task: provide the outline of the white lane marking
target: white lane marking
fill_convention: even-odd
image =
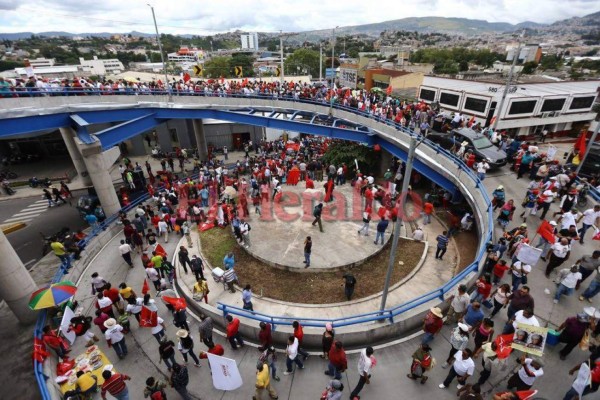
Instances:
[[[30,216],[34,216],[39,215],[43,213],[43,211],[38,210],[35,210],[31,211],[21,212],[16,214],[13,214],[12,218],[13,217]]]
[[[44,199],[40,200],[37,201],[33,203],[35,204],[42,203],[47,203],[47,199]]]
[[[3,223],[18,222],[28,222],[34,219],[34,217],[29,218],[27,217],[18,217],[16,218],[11,218],[4,221],[3,222]]]
[[[24,264],[25,268],[26,267],[31,264],[35,263],[37,260],[38,259],[33,259]]]

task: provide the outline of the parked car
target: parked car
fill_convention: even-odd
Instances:
[[[450,151],[453,147],[458,148],[465,140],[468,144],[467,149],[473,151],[478,160],[486,160],[492,169],[501,167],[507,163],[507,157],[506,153],[497,147],[484,135],[469,128],[457,128],[448,133],[432,132],[426,138],[446,149]]]

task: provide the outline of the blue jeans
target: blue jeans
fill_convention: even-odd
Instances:
[[[128,389],[126,386],[123,391],[120,393],[115,395],[111,395],[116,399],[119,400],[129,400],[129,394]]]
[[[477,175],[480,181],[483,181],[485,178],[485,173],[477,173]]]
[[[121,358],[127,355],[128,351],[125,340],[125,338],[124,337],[121,341],[114,343],[112,343],[112,345],[119,358]]]
[[[588,225],[584,223],[583,223],[579,233],[580,241],[582,244],[584,240],[584,237],[588,229],[592,227],[592,225]]]
[[[574,291],[574,288],[568,288],[564,285],[561,283],[560,285],[559,283],[554,299],[558,301],[563,294],[567,296],[571,295]]]
[[[540,237],[536,246],[535,247],[543,249],[542,250],[541,256],[545,258],[550,247],[550,243],[547,241],[542,237]]]
[[[381,243],[383,246],[384,242],[384,238],[385,232],[381,232],[377,231],[376,235],[375,244],[378,244],[380,237],[381,239]]]
[[[423,217],[423,225],[426,225],[431,223],[431,214],[424,214]]]
[[[519,287],[522,281],[522,279],[521,277],[517,277],[514,273],[512,275],[511,273],[512,281],[512,291],[515,292]]]
[[[596,294],[600,293],[600,282],[594,279],[590,284],[588,288],[586,289],[582,295],[584,298],[589,299],[593,298]]]
[[[433,333],[425,332],[422,338],[421,344],[429,344],[434,339],[434,335]]]
[[[342,375],[339,369],[337,369],[330,361],[328,364],[328,372],[331,377],[338,380],[342,379]]]
[[[471,298],[471,302],[477,302],[481,303],[484,299],[483,294],[480,293],[476,291],[472,294]]]
[[[311,253],[309,252],[304,252],[304,255],[306,267],[310,266],[310,257]]]
[[[269,362],[269,367],[271,371],[272,378],[275,379],[277,376],[276,372],[277,370],[275,362],[271,362],[270,364]]]
[[[175,357],[174,353],[170,356],[166,358],[163,358],[163,360],[168,369],[171,369],[175,363]]]
[[[294,363],[296,363],[300,369],[304,368],[304,366],[302,362],[301,362],[299,358],[299,353],[293,360],[288,357],[286,357],[286,362],[287,372],[292,372],[292,368]]]

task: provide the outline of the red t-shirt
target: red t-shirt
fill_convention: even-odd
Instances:
[[[424,331],[428,333],[434,334],[438,332],[442,328],[443,324],[443,320],[430,313],[429,312],[424,321]]]
[[[485,300],[489,297],[492,287],[492,285],[483,281],[478,281],[477,284],[477,289],[478,293],[482,294]]]
[[[505,272],[511,268],[508,265],[504,264],[496,264],[493,269],[493,274],[498,277],[501,278],[503,277]]]
[[[294,331],[294,336],[298,339],[299,345],[302,343],[303,337],[303,329],[301,325],[298,325],[298,328],[295,328]]]
[[[434,207],[432,203],[426,202],[423,207],[424,213],[429,215],[433,213]]]

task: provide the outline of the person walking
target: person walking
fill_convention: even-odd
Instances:
[[[322,215],[323,203],[319,203],[314,207],[313,212],[314,219],[311,226],[315,226],[315,224],[318,224],[320,232],[324,233],[321,218]]]
[[[173,366],[171,375],[169,380],[171,385],[179,394],[183,400],[193,400],[189,393],[187,389],[187,385],[189,384],[189,376],[188,371],[186,366],[175,363]]]
[[[130,245],[124,240],[120,240],[119,252],[126,263],[133,269],[133,265],[131,257],[132,249]]]
[[[477,177],[478,177],[480,181],[484,181],[487,172],[490,168],[489,164],[484,160],[483,160],[476,164]]]
[[[272,346],[273,342],[272,333],[272,329],[271,324],[263,321],[262,320],[259,324],[260,330],[258,334],[258,337],[260,345],[257,349],[261,352]]]
[[[459,285],[455,294],[450,297],[445,301],[451,303],[447,313],[446,318],[445,324],[449,325],[457,322],[461,320],[470,302],[470,297],[467,291],[467,286],[463,284]]]
[[[244,247],[248,248],[251,246],[250,235],[251,228],[249,224],[243,219],[241,219],[240,224],[240,231],[242,238]]]
[[[253,312],[252,295],[251,285],[247,284],[243,290],[242,293],[243,309],[248,310]]]
[[[426,201],[423,205],[423,225],[427,225],[431,223],[431,218],[434,212],[434,206],[430,201]]]
[[[128,351],[123,333],[123,327],[117,323],[114,318],[110,318],[104,322],[104,326],[106,329],[105,333],[105,337],[108,343],[109,347],[113,347],[119,359],[123,359],[128,353]]]
[[[346,354],[341,341],[335,341],[328,354],[329,358],[328,368],[324,374],[338,380],[342,379],[342,374],[347,368],[347,359]]]
[[[443,326],[443,317],[442,310],[438,307],[432,307],[429,311],[423,321],[423,328],[424,333],[423,337],[421,341],[422,344],[429,344],[440,331]]]
[[[469,332],[470,328],[466,323],[459,322],[457,327],[453,331],[450,337],[451,348],[449,352],[448,358],[442,366],[443,369],[448,368],[451,364],[453,360],[456,353],[462,351],[467,347],[469,340]]]
[[[306,264],[305,267],[306,268],[310,267],[310,260],[312,249],[312,241],[311,236],[307,236],[304,242],[304,259],[303,263]]]
[[[461,389],[465,385],[468,378],[473,375],[475,366],[474,362],[471,357],[473,352],[469,349],[466,348],[456,353],[451,357],[452,366],[444,382],[439,385],[440,389],[447,389],[456,376],[458,382],[457,389]]]
[[[286,349],[286,370],[283,375],[289,375],[293,372],[292,368],[294,363],[301,369],[304,369],[304,365],[300,360],[298,356],[299,342],[297,338],[293,336],[289,336]]]
[[[151,333],[155,338],[159,344],[159,346],[166,333],[165,330],[164,320],[161,317],[157,317],[157,325],[151,328]]]
[[[323,354],[320,355],[320,358],[325,359],[329,359],[329,352],[332,346],[334,341],[335,335],[332,323],[329,322],[325,324],[325,330],[322,335],[322,348]]]
[[[201,258],[196,256],[197,255],[192,255],[192,257],[190,263],[190,268],[192,272],[193,272],[195,276],[197,281],[201,279],[205,280],[203,273],[203,262]],[[187,270],[186,273],[187,275]]]
[[[208,316],[203,313],[199,314],[200,322],[198,328],[200,339],[207,347],[211,347],[208,345],[213,343],[213,323],[212,318]]]
[[[184,272],[187,276],[188,272],[187,266],[189,265],[191,270],[193,270],[189,256],[189,253],[185,246],[180,246],[178,253],[178,259],[180,264],[184,270]],[[198,279],[198,277],[196,274],[196,279]]]
[[[153,284],[157,292],[160,291],[160,277],[158,272],[157,269],[151,266],[148,266],[145,270],[146,274],[148,278]]]
[[[586,300],[591,303],[592,303],[592,298],[599,293],[600,293],[600,266],[595,270],[597,271],[594,280],[591,281],[590,284],[587,289],[583,292],[579,298],[580,301]]]
[[[582,275],[579,271],[579,265],[575,264],[569,269],[563,269],[560,271],[557,279],[558,285],[554,298],[553,302],[557,304],[563,294],[569,296],[575,291],[575,287],[578,281],[581,279]]]
[[[158,380],[153,377],[149,377],[146,381],[146,386],[143,393],[145,398],[151,397],[152,400],[152,396],[160,392],[160,398],[165,399],[167,398],[166,394],[164,390],[167,386],[165,382]],[[157,398],[157,396],[154,397]]]
[[[188,361],[188,353],[194,361],[196,367],[200,367],[199,360],[194,352],[194,344],[193,340],[189,335],[189,331],[185,329],[181,329],[176,332],[176,335],[180,338],[177,346],[179,351],[182,355],[186,365]],[[173,367],[176,365],[174,363]]]
[[[205,302],[207,305],[208,303],[208,298],[209,290],[208,285],[206,279],[203,278],[205,277],[200,277],[194,285],[192,291],[193,296],[194,300],[200,301],[201,302],[203,298]]]
[[[369,236],[369,226],[371,219],[371,209],[372,208],[368,207],[367,208],[363,213],[362,221],[363,223],[362,227],[357,231],[360,236],[363,231],[365,232],[364,236]]]
[[[174,364],[176,363],[175,358],[175,345],[173,341],[169,340],[165,337],[162,337],[160,341],[159,348],[160,361],[163,361],[167,367],[169,372],[171,371]]]
[[[446,253],[449,240],[448,233],[448,232],[444,230],[442,234],[437,236],[436,241],[437,241],[437,245],[435,257],[436,259],[443,260],[443,255]]]
[[[309,357],[309,353],[305,351],[302,347],[303,339],[304,336],[303,329],[302,325],[297,321],[293,321],[292,326],[294,330],[293,334],[298,340],[298,346],[297,353],[304,357],[302,358],[305,360]]]
[[[269,366],[272,378],[277,381],[280,381],[280,377],[276,374],[276,364],[277,358],[276,351],[274,346],[270,346],[264,350],[258,360],[265,363]]]
[[[227,321],[226,334],[227,332],[227,339],[231,345],[234,350],[238,350],[238,345],[243,348],[244,342],[239,332],[240,320],[231,316],[232,315],[227,315],[226,319]]]
[[[253,400],[263,400],[263,395],[266,391],[271,399],[278,399],[277,392],[271,387],[270,382],[270,377],[269,364],[260,360],[259,360],[256,365],[257,370],[256,374],[255,393]]]
[[[578,224],[583,218],[582,226],[579,231],[579,238],[580,244],[584,245],[584,237],[586,233],[589,228],[598,226],[600,221],[600,205],[595,205],[595,206],[584,211],[577,221]]]
[[[560,332],[559,341],[566,344],[564,348],[559,351],[560,359],[564,361],[570,353],[581,341],[586,331],[590,325],[588,315],[584,312],[576,314],[576,316],[567,318],[555,331]]]
[[[350,301],[354,292],[355,286],[357,282],[356,278],[351,274],[347,273],[343,275],[344,283],[343,285],[345,290],[345,295],[348,301]]]
[[[422,343],[418,349],[412,354],[412,361],[409,374],[407,374],[407,378],[414,380],[421,379],[421,384],[425,384],[429,377],[425,376],[426,371],[431,369],[433,364],[433,359],[430,352],[431,348],[428,344]]]
[[[482,362],[482,370],[479,377],[477,384],[481,386],[488,380],[491,375],[492,369],[494,365],[495,360],[497,359],[497,355],[496,351],[499,346],[494,342],[487,342],[480,347],[474,354],[474,358],[477,358],[480,353],[483,353]]]
[[[364,387],[365,384],[370,384],[370,380],[371,376],[370,371],[373,364],[371,357],[374,353],[373,347],[369,346],[361,351],[358,362],[359,381],[353,390],[350,395],[350,399],[361,398],[357,397]]]
[[[71,266],[71,259],[64,245],[58,240],[56,236],[53,236],[51,239],[50,249],[51,248],[55,256],[61,260],[61,264],[63,271],[67,271]]]
[[[577,282],[576,290],[578,290],[582,282],[584,282],[600,265],[600,250],[596,250],[590,255],[586,255],[580,258],[577,262],[579,265],[579,271],[582,275],[582,278]]]
[[[511,293],[510,285],[508,283],[504,283],[494,291],[491,295],[493,299],[493,308],[492,312],[488,318],[493,318],[501,309],[507,307],[509,301],[509,297]]]
[[[167,222],[163,219],[158,220],[157,229],[157,235],[159,236],[164,235],[165,244],[166,243],[168,243],[168,239],[169,229]]]
[[[521,364],[521,368],[508,379],[507,386],[509,390],[514,388],[518,391],[525,390],[529,390],[533,385],[536,379],[544,374],[543,363],[540,359],[528,358],[524,355],[517,361]]]
[[[386,217],[383,217],[378,223],[376,229],[377,233],[376,234],[376,238],[374,242],[377,246],[380,238],[381,240],[381,245],[385,244],[384,243],[385,231],[387,230],[389,223],[390,222],[384,218]]]
[[[186,308],[182,306],[178,306],[173,313],[173,324],[177,327],[185,330],[189,332],[189,326],[187,321],[187,317]]]
[[[102,373],[102,378],[105,380],[101,387],[101,399],[106,400],[106,394],[107,392],[117,400],[129,400],[129,393],[128,388],[125,382],[127,380],[132,380],[129,376],[115,372],[114,374],[108,370],[104,370]]]

